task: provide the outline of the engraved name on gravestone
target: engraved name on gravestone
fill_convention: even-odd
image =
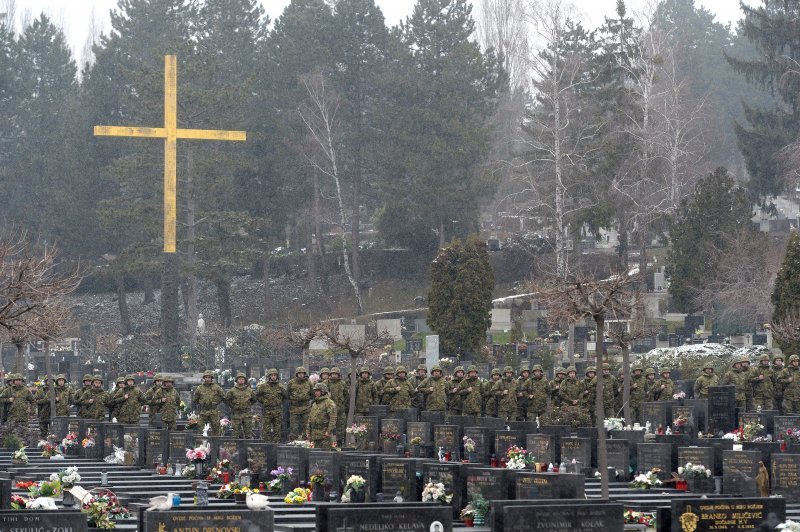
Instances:
[[[0,511],[0,530],[4,531],[25,532],[86,532],[88,528],[86,515],[79,511],[62,510],[56,511],[43,511],[27,510],[23,511],[7,510]]]
[[[666,402],[644,402],[642,405],[642,417],[645,424],[649,421],[651,425],[653,432],[659,427],[666,427],[668,423],[668,406]]]
[[[167,442],[167,431],[162,429],[148,429],[147,435],[145,464],[161,463],[165,463],[165,453]]]
[[[434,425],[434,445],[437,450],[441,448],[446,452],[452,452],[454,459],[458,459],[461,445],[461,428],[456,425]]]
[[[708,469],[711,470],[713,475],[718,475],[715,471],[715,447],[680,447],[678,450],[678,463],[680,467],[685,467],[688,462],[694,465],[702,465]],[[721,474],[721,469],[718,473]]]
[[[269,509],[261,510],[250,510],[244,506],[240,509],[208,509],[157,511],[147,511],[140,514],[144,519],[144,532],[170,532],[211,531],[272,532],[274,528],[274,518],[273,511]]]
[[[736,426],[736,411],[735,390],[735,386],[718,386],[714,387],[709,387],[708,396],[708,409],[707,426],[712,429],[715,434],[720,431],[729,432]]]
[[[800,415],[786,415],[784,416],[775,416],[773,421],[774,425],[774,438],[776,441],[783,438],[786,433],[787,429],[800,428]]]
[[[526,471],[513,471],[515,499],[583,499],[585,495],[585,479],[583,475],[568,473],[534,473]]]
[[[698,532],[714,531],[739,532],[748,532],[758,530],[772,530],[786,519],[786,501],[782,498],[765,498],[703,499],[673,499],[671,503],[671,532],[684,532],[691,530]]]
[[[422,421],[418,422],[409,422],[406,426],[406,432],[409,443],[414,437],[419,437],[421,441],[421,445],[425,445],[430,443],[432,434],[431,424],[429,422]]]
[[[556,456],[555,436],[547,434],[528,434],[526,438],[526,449],[529,455],[533,457],[537,463],[554,464],[558,463]]]
[[[509,488],[507,472],[511,470],[504,469],[488,468],[469,468],[466,477],[468,500],[476,493],[480,494],[487,500],[492,500],[505,499],[509,497]]]
[[[392,498],[399,492],[405,501],[418,501],[417,493],[416,470],[415,464],[412,459],[390,458],[384,458],[382,465],[382,490],[385,498]]]
[[[194,434],[190,432],[184,432],[170,431],[168,436],[169,450],[169,460],[172,462],[180,462],[182,463],[186,461],[186,450],[194,448]]]
[[[659,470],[658,476],[663,480],[668,477],[671,470],[671,445],[664,443],[645,443],[637,445],[637,469],[641,472],[647,472],[655,469]]]
[[[531,524],[536,523],[536,529],[562,532],[622,532],[624,528],[623,505],[614,503],[602,505],[581,505],[580,511],[576,511],[575,507],[567,505],[531,506],[507,506],[503,508],[503,532],[527,532],[531,530]]]
[[[776,454],[772,457],[771,470],[771,493],[775,495],[779,495],[785,498],[789,502],[795,503],[800,501],[800,455],[794,454]]]
[[[740,495],[746,497],[755,497],[759,496],[758,490],[755,483],[755,478],[758,471],[758,461],[760,458],[760,453],[756,451],[740,451],[733,450],[729,451],[723,451],[723,494]]]
[[[443,532],[452,531],[452,516],[450,506],[440,505],[421,505],[408,508],[395,506],[351,507],[347,505],[328,507],[326,511],[327,515],[327,530],[333,532],[361,532],[372,531],[393,532],[400,531]]]
[[[570,465],[573,460],[583,463],[583,467],[591,467],[591,451],[590,440],[587,438],[563,438],[560,440],[561,446],[561,461]]]

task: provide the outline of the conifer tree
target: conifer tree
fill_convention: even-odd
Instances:
[[[777,323],[785,322],[800,314],[800,233],[793,231],[788,242],[782,266],[776,278],[772,295],[772,302],[775,305],[772,322]],[[785,355],[800,354],[800,343],[792,341],[788,338],[778,338],[781,347]],[[795,329],[798,324],[794,323]]]

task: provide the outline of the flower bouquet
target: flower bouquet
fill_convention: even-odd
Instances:
[[[415,436],[409,441],[410,445],[420,445],[422,444],[422,440],[420,436]]]
[[[43,481],[34,484],[28,488],[31,498],[46,497],[56,497],[61,494],[62,490],[60,481],[56,478],[55,480]]]
[[[183,466],[181,472],[181,476],[188,479],[196,479],[197,477],[196,469],[191,464],[187,464]]]
[[[341,500],[343,502],[364,502],[365,495],[364,490],[364,486],[366,485],[366,481],[362,476],[356,475],[351,475],[348,479],[345,486]]]
[[[29,490],[31,486],[38,484],[34,481],[19,481],[15,484],[16,489]]]
[[[115,521],[119,519],[126,519],[131,517],[130,511],[125,507],[120,504],[116,496],[111,491],[104,490],[99,493],[91,497],[83,502],[81,510],[87,517],[89,526],[101,529],[113,529],[116,525]]]
[[[270,474],[274,478],[269,482],[268,489],[273,492],[283,492],[288,493],[288,489],[291,485],[292,475],[294,471],[292,467],[284,468],[280,466],[270,472]]]
[[[617,430],[622,430],[625,425],[625,420],[621,418],[606,418],[604,421],[604,426],[606,431]]]
[[[208,452],[206,448],[202,446],[192,449],[187,449],[186,456],[187,460],[191,463],[205,463],[208,457]]]
[[[42,448],[41,456],[51,458],[61,454],[59,449],[57,445],[49,441],[45,440],[40,440],[37,445],[41,450]]]
[[[188,416],[186,425],[187,429],[194,430],[199,428],[199,415],[195,413],[188,414]]]
[[[354,441],[356,447],[362,450],[367,437],[368,429],[366,424],[353,423],[352,425],[346,428],[346,434],[351,436]]]
[[[782,439],[784,442],[796,444],[800,443],[800,428],[796,427],[788,428],[785,433],[783,433],[779,439]]]
[[[651,471],[645,474],[638,474],[628,486],[635,489],[649,489],[653,487],[658,487],[662,485],[662,481],[658,479],[656,471]]]
[[[238,483],[234,482],[226,483],[222,485],[219,489],[217,493],[217,497],[221,499],[228,499],[232,497],[234,493],[234,489],[238,487]]]
[[[82,440],[81,445],[84,449],[91,448],[95,446],[95,442],[94,438],[88,436]]]
[[[400,440],[401,439],[401,435],[397,433],[382,432],[381,434],[381,438],[385,441],[392,442],[396,442]]]
[[[438,502],[446,504],[450,503],[453,497],[453,494],[447,494],[443,483],[438,483],[428,482],[424,488],[422,494],[422,502]]]
[[[72,466],[50,475],[50,481],[59,481],[63,489],[70,489],[81,480],[81,477],[76,466]]]
[[[649,529],[655,527],[655,517],[654,513],[635,511],[627,507],[624,512],[624,524],[638,524],[645,525]]]
[[[762,424],[754,423],[752,424],[746,424],[742,427],[741,432],[741,437],[742,441],[746,441],[750,442],[757,441],[767,441],[765,440],[757,440],[757,438],[762,438],[766,437],[766,433],[765,428]]]
[[[62,439],[61,444],[64,454],[72,454],[76,452],[80,446],[80,441],[77,434],[73,432],[70,432]]]
[[[532,457],[528,455],[528,451],[515,445],[510,447],[507,451],[507,455],[506,468],[520,470],[525,468],[534,461]]]
[[[787,521],[778,525],[775,529],[791,532],[800,532],[800,522],[793,521],[788,519]]]
[[[739,443],[742,439],[742,430],[740,429],[734,429],[734,430],[730,432],[723,435],[723,438],[731,440],[735,443]]]
[[[711,470],[700,464],[687,463],[685,466],[678,468],[678,474],[685,479],[701,479],[710,478],[712,474]]]
[[[288,445],[306,448],[310,449],[315,447],[314,446],[313,442],[306,440],[294,440],[296,441],[289,442]]]
[[[25,451],[25,447],[21,446],[18,450],[13,452],[11,458],[12,464],[28,464],[29,459]]]
[[[672,395],[673,400],[678,400],[685,399],[686,395],[684,391],[680,391],[678,392],[673,394],[673,397]]]
[[[27,504],[32,499],[27,499],[19,495],[11,495],[11,508],[14,510],[24,510]]]
[[[465,435],[462,439],[465,453],[474,453],[476,449],[476,445],[473,439],[466,436]]]
[[[226,417],[224,417],[220,419],[220,426],[222,430],[226,432],[230,431],[232,426],[232,422]]]
[[[296,488],[285,496],[284,501],[285,503],[293,505],[298,505],[303,504],[308,501],[311,494],[311,490],[302,488]]]

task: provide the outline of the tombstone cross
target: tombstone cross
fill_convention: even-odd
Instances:
[[[123,126],[94,126],[95,136],[112,136],[150,138],[164,138],[164,253],[176,253],[176,219],[177,203],[176,196],[177,190],[176,167],[177,162],[176,143],[177,138],[186,139],[232,141],[246,141],[246,132],[240,131],[185,129],[177,129],[177,71],[176,56],[168,54],[165,58],[164,89],[164,126],[159,128]]]

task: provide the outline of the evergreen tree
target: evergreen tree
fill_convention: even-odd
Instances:
[[[492,293],[494,286],[494,277],[485,243],[472,236],[464,243],[455,238],[448,247],[441,249],[431,266],[431,287],[428,294],[429,308],[427,320],[431,327],[439,336],[443,352],[447,354],[475,353],[485,340],[485,333],[491,324],[490,311],[492,307]]]
[[[745,160],[750,179],[748,187],[752,196],[763,199],[781,193],[784,188],[777,166],[776,152],[797,138],[800,131],[800,92],[798,86],[797,66],[800,59],[800,34],[797,30],[797,21],[800,16],[800,2],[793,0],[762,0],[763,5],[756,7],[740,4],[745,16],[739,30],[756,48],[758,52],[754,58],[726,57],[735,70],[745,76],[747,81],[774,95],[776,104],[766,107],[755,107],[744,101],[745,123],[736,123],[736,130],[739,146]]]
[[[788,242],[781,268],[775,281],[772,296],[772,303],[774,304],[773,323],[785,320],[790,320],[800,312],[800,233],[793,231]],[[782,340],[780,345],[785,355],[800,354],[800,343],[787,340]]]
[[[671,246],[667,259],[667,273],[670,279],[669,291],[673,307],[680,312],[692,313],[703,307],[702,303],[696,300],[696,294],[713,276],[721,256],[726,250],[731,237],[753,230],[751,226],[751,205],[744,190],[738,186],[724,168],[719,168],[697,184],[694,195],[683,200],[677,216],[669,230]]]

